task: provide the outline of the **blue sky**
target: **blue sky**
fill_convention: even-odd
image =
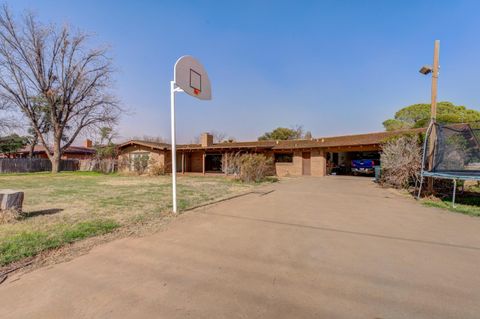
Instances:
[[[131,114],[123,116],[118,129],[122,138],[147,135],[169,138],[169,82],[173,76],[173,65],[178,57],[189,53],[201,60],[209,73],[213,89],[213,101],[199,101],[183,94],[177,97],[177,134],[179,142],[189,142],[202,131],[217,130],[241,140],[255,139],[264,132],[279,126],[302,125],[316,137],[384,130],[381,123],[401,107],[415,103],[430,101],[430,78],[422,76],[417,70],[424,64],[431,64],[434,39],[441,39],[439,98],[476,109],[480,107],[479,79],[480,67],[479,59],[480,1],[472,1],[215,1],[91,1],[15,0],[8,3],[14,11],[33,10],[44,22],[67,23],[95,35],[96,41],[109,44],[118,72],[115,77],[117,94]]]

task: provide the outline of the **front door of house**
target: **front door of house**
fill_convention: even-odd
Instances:
[[[302,174],[305,175],[311,175],[311,152],[303,152],[302,155]]]

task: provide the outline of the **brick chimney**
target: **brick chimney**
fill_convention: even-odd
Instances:
[[[93,144],[91,140],[90,139],[86,139],[84,142],[83,146],[86,148],[92,148],[93,146]]]
[[[201,146],[204,147],[212,146],[213,144],[213,135],[212,135],[208,133],[202,133],[200,139]]]

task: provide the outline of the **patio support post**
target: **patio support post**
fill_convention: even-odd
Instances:
[[[228,175],[228,157],[227,153],[225,153],[222,155],[222,159],[225,159],[221,162],[224,164],[223,170],[224,168],[224,174],[227,175]]]
[[[457,183],[456,179],[453,179],[454,184],[453,189],[452,203],[452,207],[456,208],[455,207],[455,199],[456,193]]]
[[[202,166],[202,174],[205,175],[205,166],[206,154],[204,151],[203,155]]]
[[[181,156],[182,160],[181,160],[182,162],[182,174],[186,173],[185,172],[185,155],[182,151],[182,158]]]

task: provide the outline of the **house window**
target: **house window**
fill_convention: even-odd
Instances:
[[[277,153],[279,154],[275,154],[275,162],[278,163],[293,163],[293,153]]]
[[[205,171],[210,172],[222,172],[222,155],[220,154],[206,154],[205,159]]]
[[[143,173],[148,168],[149,158],[150,153],[148,152],[136,152],[134,153],[130,153],[130,171],[134,171],[139,173]]]

